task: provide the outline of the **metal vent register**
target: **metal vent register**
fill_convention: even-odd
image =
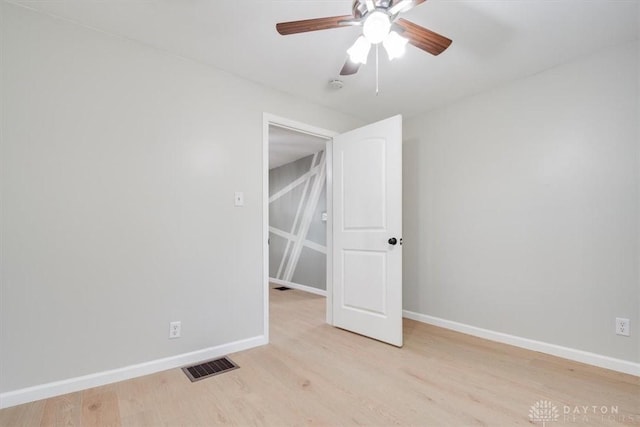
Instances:
[[[227,357],[223,357],[221,358],[209,361],[196,365],[182,368],[183,372],[187,375],[189,379],[193,382],[197,381],[232,370],[239,368],[236,364]]]

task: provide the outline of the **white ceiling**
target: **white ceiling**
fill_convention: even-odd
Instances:
[[[402,16],[452,39],[452,47],[436,58],[410,45],[404,57],[391,63],[382,54],[380,66],[380,95],[375,97],[375,71],[372,60],[356,75],[343,78],[345,85],[341,90],[331,90],[326,83],[337,76],[346,57],[346,50],[360,33],[358,26],[281,37],[275,30],[276,22],[348,14],[352,11],[350,0],[10,0],[15,3],[135,40],[206,63],[240,76],[370,121],[400,113],[409,116],[516,79],[536,73],[585,54],[638,39],[640,30],[640,0],[430,0]]]
[[[299,159],[325,149],[326,139],[302,133],[273,125],[269,127],[269,170]]]

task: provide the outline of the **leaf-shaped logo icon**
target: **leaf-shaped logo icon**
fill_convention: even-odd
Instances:
[[[532,405],[529,411],[529,417],[531,421],[536,422],[541,422],[544,427],[547,422],[554,422],[558,420],[560,415],[557,407],[550,401],[545,400],[541,400]]]

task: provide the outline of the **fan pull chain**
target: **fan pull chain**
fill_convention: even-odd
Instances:
[[[378,96],[379,92],[379,44],[374,45],[376,46],[376,96]]]

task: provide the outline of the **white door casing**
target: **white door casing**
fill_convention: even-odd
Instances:
[[[270,289],[269,280],[269,126],[273,125],[319,137],[328,140],[326,145],[328,154],[331,148],[331,138],[335,137],[337,133],[333,131],[320,128],[300,122],[268,113],[263,113],[263,150],[262,155],[263,185],[262,189],[263,253],[262,267],[263,271],[263,335],[264,343],[269,343],[269,293]],[[328,276],[327,281],[327,323],[332,324],[332,311],[330,307],[330,302],[332,298],[331,291],[331,281]],[[331,173],[331,169],[327,168],[327,190],[329,195],[331,191],[330,185]],[[331,200],[328,196],[327,202],[329,210]],[[328,254],[327,259],[327,264],[330,265],[330,258]],[[329,216],[328,227],[331,225],[331,219]],[[331,236],[327,235],[328,245]],[[327,251],[330,251],[330,247],[327,247]],[[331,161],[328,157],[326,161]]]
[[[333,282],[333,325],[397,346],[402,346],[402,119],[400,115],[388,119],[362,127],[334,137],[332,150],[333,194],[332,268]],[[392,238],[397,240],[396,245],[390,244]]]

